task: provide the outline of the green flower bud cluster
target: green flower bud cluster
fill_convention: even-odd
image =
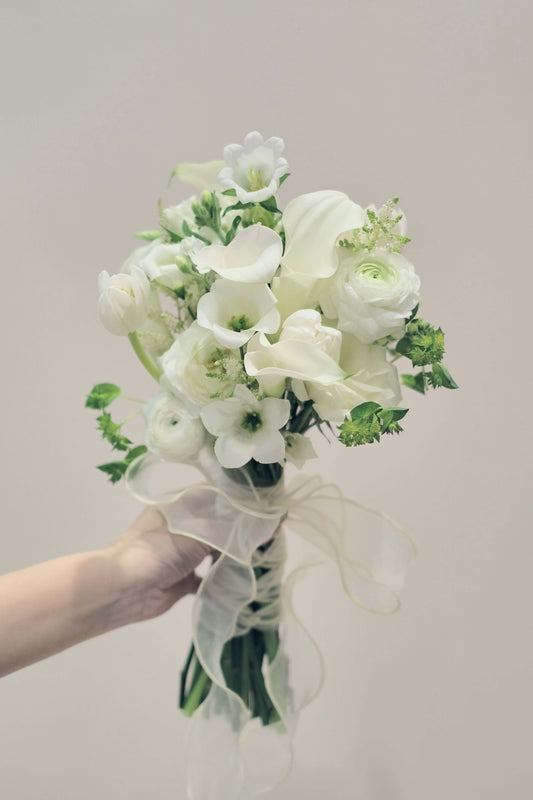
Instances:
[[[454,389],[458,387],[448,370],[441,362],[445,352],[444,343],[444,334],[441,328],[435,328],[424,320],[413,318],[407,322],[404,336],[397,342],[395,352],[410,359],[413,366],[422,366],[422,371],[412,375],[401,375],[403,384],[421,393],[425,393],[427,386],[435,388],[441,387]],[[424,367],[431,366],[431,371],[426,372]]]
[[[347,446],[356,446],[380,440],[381,434],[400,433],[403,429],[398,422],[406,415],[408,409],[392,407],[383,407],[374,402],[365,402],[355,407],[350,414],[338,428],[340,432],[339,440]]]

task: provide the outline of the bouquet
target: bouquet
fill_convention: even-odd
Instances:
[[[171,175],[196,188],[197,194],[172,207],[159,206],[160,227],[136,234],[146,243],[130,255],[119,274],[100,273],[98,314],[108,332],[128,338],[141,364],[158,384],[158,392],[144,405],[145,443],[133,444],[107,409],[122,392],[114,383],[98,383],[88,396],[87,405],[98,410],[98,427],[120,457],[98,467],[114,483],[123,478],[136,497],[161,509],[171,530],[209,542],[216,554],[194,602],[192,645],[181,676],[180,708],[193,719],[189,748],[189,796],[194,799],[242,797],[272,788],[290,766],[290,740],[299,710],[317,693],[321,682],[320,652],[294,613],[291,599],[292,587],[310,565],[333,558],[349,596],[365,608],[381,613],[394,612],[412,550],[410,539],[388,516],[362,507],[316,476],[284,482],[287,463],[299,469],[316,456],[309,433],[312,429],[349,447],[379,442],[382,435],[400,434],[407,409],[401,405],[402,387],[422,393],[433,387],[457,388],[443,362],[444,332],[420,317],[420,278],[403,252],[408,242],[405,217],[395,198],[380,206],[361,207],[340,191],[317,191],[296,197],[281,211],[277,191],[289,176],[282,139],[251,132],[242,143],[226,146],[223,161],[178,165]],[[299,534],[308,543],[309,557],[284,580],[286,530]],[[179,463],[196,465],[207,481],[181,490],[173,471]]]

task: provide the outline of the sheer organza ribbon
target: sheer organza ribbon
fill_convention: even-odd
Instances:
[[[317,476],[299,476],[286,488],[281,485],[261,490],[251,484],[238,485],[224,474],[209,452],[202,452],[196,465],[210,482],[175,490],[176,466],[149,454],[132,463],[126,477],[128,488],[141,502],[156,506],[165,517],[170,531],[206,542],[220,553],[204,578],[196,596],[193,611],[193,640],[198,658],[212,681],[211,691],[192,719],[188,742],[188,797],[192,800],[244,800],[274,789],[290,772],[292,761],[292,739],[299,712],[317,695],[323,683],[323,662],[321,652],[293,609],[293,589],[311,567],[329,561],[336,563],[345,592],[356,604],[374,613],[389,614],[399,609],[399,595],[415,550],[409,535],[386,514],[361,505],[343,496],[339,488]],[[281,720],[267,727],[251,717],[241,698],[226,686],[220,663],[224,643],[259,623],[248,615],[247,606],[259,597],[263,603],[270,592],[272,603],[260,625],[279,627],[279,646],[275,658],[264,670],[266,687]],[[281,581],[284,562],[284,538],[288,534],[298,534],[306,543],[307,556]],[[259,546],[275,536],[276,547],[269,547],[272,574],[265,585],[259,586],[254,573],[254,554]]]

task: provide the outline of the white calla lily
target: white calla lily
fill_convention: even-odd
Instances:
[[[100,294],[98,305],[98,314],[101,321],[109,332],[116,335],[127,335],[137,330],[146,319],[149,309],[150,287],[149,281],[143,271],[137,267],[132,266],[129,273],[120,273],[110,276],[108,272],[104,270],[99,274],[98,287]]]
[[[218,342],[224,347],[231,349],[239,348],[248,342],[255,332],[274,333],[279,329],[280,317],[276,305],[276,298],[266,284],[254,284],[238,283],[219,278],[213,284],[210,291],[199,299],[197,313],[197,320],[199,325],[212,331]]]
[[[260,463],[277,463],[285,457],[285,442],[280,430],[288,421],[290,413],[290,402],[284,399],[268,398],[259,401],[248,388],[240,384],[236,386],[234,396],[225,400],[214,401],[202,409],[201,417],[206,429],[217,438],[215,444],[215,453],[221,465],[226,468],[240,468],[253,458]]]
[[[283,244],[279,235],[271,229],[260,224],[256,224],[241,230],[230,244],[226,246],[215,244],[204,248],[196,257],[195,262],[199,273],[205,273],[212,270],[224,279],[245,283],[266,283],[270,281],[279,266],[283,251]]]

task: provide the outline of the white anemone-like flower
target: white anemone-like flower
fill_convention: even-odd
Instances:
[[[251,202],[261,202],[274,195],[278,188],[280,178],[287,172],[288,162],[280,156],[284,149],[284,141],[278,137],[272,137],[264,141],[263,137],[257,130],[247,134],[244,140],[244,144],[230,144],[224,148],[224,158],[227,165],[220,172],[218,176],[219,183],[227,189],[231,188],[235,189],[238,200],[244,203]]]
[[[309,438],[303,434],[288,432],[284,434],[286,449],[286,460],[291,463],[299,469],[302,468],[306,461],[318,457]]]
[[[274,333],[279,329],[280,317],[276,305],[276,299],[267,284],[254,284],[238,283],[218,278],[213,284],[210,291],[201,297],[198,303],[197,320],[199,325],[212,331],[218,342],[224,347],[231,349],[238,348],[246,344],[256,331],[267,333]]]
[[[191,415],[177,397],[167,392],[160,392],[149,401],[144,410],[146,422],[146,445],[150,451],[168,460],[177,461],[184,463],[195,460],[206,439],[206,431],[200,419]]]
[[[116,335],[126,335],[135,331],[142,325],[146,318],[149,310],[150,286],[149,282],[142,269],[132,266],[129,274],[121,273],[110,276],[106,270],[100,272],[98,280],[98,287],[100,294],[98,305],[98,316],[108,331]]]
[[[240,468],[253,458],[258,462],[267,464],[281,461],[285,455],[285,442],[280,430],[288,421],[290,413],[290,402],[284,399],[268,398],[259,401],[248,388],[240,384],[236,386],[234,396],[225,400],[213,402],[201,410],[201,417],[206,429],[217,438],[215,444],[215,453],[221,465],[226,468]]]
[[[210,330],[200,327],[196,321],[177,337],[170,348],[161,357],[159,363],[165,378],[172,390],[198,408],[211,402],[213,395],[219,393],[231,395],[242,370],[239,351],[222,350]]]
[[[411,263],[402,254],[376,249],[370,252],[364,251],[345,257],[320,299],[321,306],[329,317],[338,319],[338,327],[357,336],[362,342],[369,343],[388,335],[401,337],[406,319],[420,299],[420,280]]]
[[[206,247],[197,255],[195,261],[199,273],[205,273],[212,270],[224,279],[245,283],[266,283],[270,281],[279,266],[283,251],[283,245],[280,236],[271,229],[260,224],[256,224],[240,231],[231,243],[227,246],[216,244]]]
[[[265,336],[260,334],[253,337],[248,346],[244,361],[247,374],[257,377],[263,391],[269,394],[278,395],[282,393],[286,378],[294,378],[303,381],[311,381],[326,385],[343,379],[346,375],[338,364],[341,350],[342,334],[336,329],[323,325],[321,315],[313,309],[303,309],[289,316],[284,323],[278,342],[271,344]]]
[[[177,243],[162,243],[158,240],[146,248],[142,248],[131,256],[129,261],[139,267],[151,280],[155,280],[171,289],[180,288],[184,282],[184,276],[179,266],[179,261],[185,259],[195,260],[196,256],[206,245],[197,238],[190,236]]]

